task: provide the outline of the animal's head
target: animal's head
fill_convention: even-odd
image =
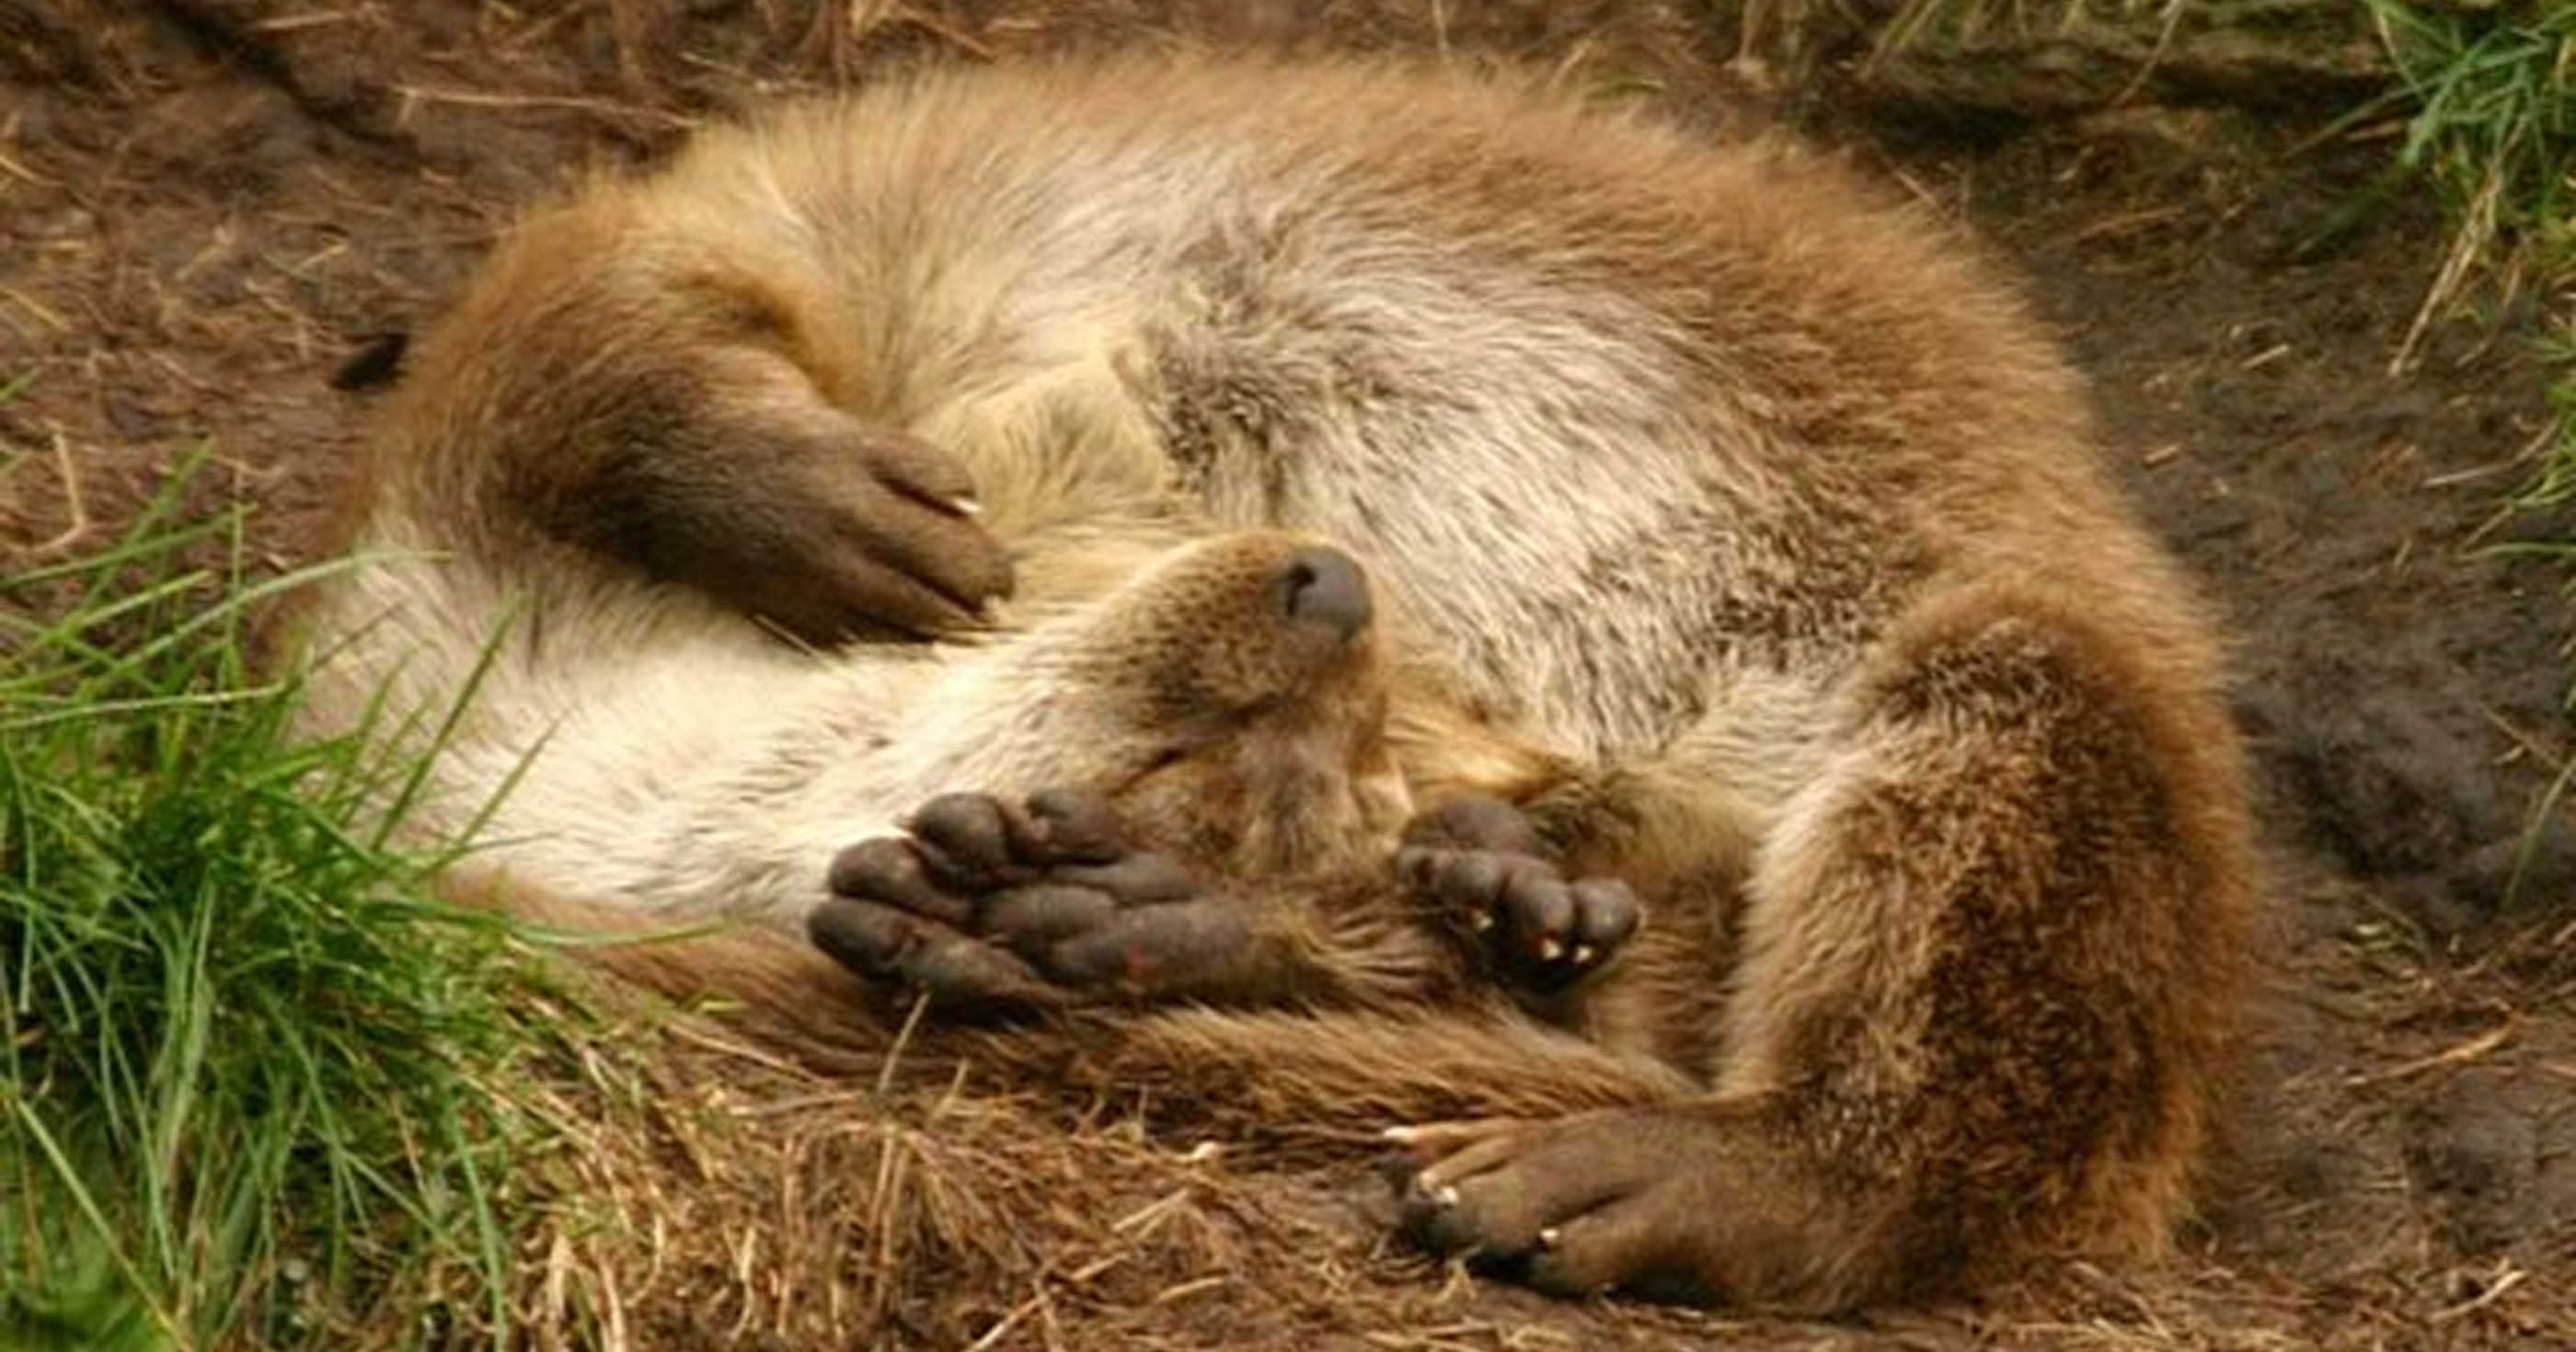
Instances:
[[[954,669],[930,715],[953,732],[947,765],[927,769],[951,787],[1007,792],[1059,787],[1105,791],[1145,838],[1213,872],[1306,870],[1351,860],[1382,846],[1409,806],[1386,739],[1387,694],[1378,654],[1377,619],[1366,575],[1351,555],[1310,539],[1267,532],[1225,535],[1177,548],[1101,598],[975,651]]]

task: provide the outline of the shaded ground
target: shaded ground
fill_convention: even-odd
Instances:
[[[2317,114],[2351,98],[2349,64],[2307,53],[2305,80],[2227,78],[2223,60],[2143,83],[2124,107],[2086,112],[2084,70],[1967,99],[1943,78],[1845,85],[1814,101],[1824,132],[1978,228],[2015,262],[2095,379],[2116,450],[2165,534],[2191,556],[2241,631],[2242,710],[2263,754],[2285,914],[2278,1027],[2248,1095],[2253,1125],[2213,1188],[2209,1222],[2169,1271],[2069,1274],[1982,1308],[1883,1317],[1866,1326],[1743,1324],[1694,1313],[1561,1306],[1455,1280],[1376,1252],[1356,1164],[1185,1155],[1108,1118],[1068,1153],[1045,1114],[969,1099],[883,1103],[692,1041],[642,1096],[630,1082],[567,1074],[566,1104],[655,1148],[570,1166],[602,1198],[601,1224],[530,1253],[531,1309],[580,1307],[599,1338],[747,1346],[865,1327],[898,1344],[1458,1347],[1688,1346],[2569,1347],[2576,1337],[2576,863],[2563,823],[2523,850],[2533,797],[2562,756],[2563,609],[2551,574],[2483,556],[2478,546],[2545,524],[2494,519],[2544,415],[2516,317],[2440,328],[2411,372],[2387,369],[2438,256],[2439,220],[2407,191],[2356,214],[2387,158],[2384,140],[2320,134]],[[363,410],[325,381],[366,339],[424,316],[518,206],[586,167],[649,157],[697,120],[768,92],[923,59],[977,60],[1197,31],[1298,46],[1508,54],[1700,122],[1771,93],[1719,68],[1733,49],[1680,5],[1085,1],[803,7],[783,0],[376,5],[235,0],[0,0],[0,387],[26,382],[0,409],[0,557],[23,560],[98,540],[180,456],[210,438],[222,470],[199,488],[262,500],[261,548],[291,559]],[[757,1217],[822,1214],[893,1171],[955,1204],[913,1230]],[[977,1180],[1004,1175],[1019,1209],[975,1210]],[[768,1286],[724,1279],[764,1244]],[[651,1213],[670,1233],[623,1232],[616,1217]]]

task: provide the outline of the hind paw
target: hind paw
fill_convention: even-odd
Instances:
[[[1252,936],[1237,908],[1168,857],[1134,845],[1107,801],[1095,795],[1050,791],[1018,803],[979,794],[949,794],[915,812],[906,837],[871,839],[845,849],[831,864],[832,894],[809,918],[809,933],[824,951],[860,974],[919,990],[940,1007],[1006,1010],[1185,992],[1213,980],[1241,957]]]
[[[1551,991],[1565,987],[1600,967],[1636,932],[1642,915],[1636,897],[1622,881],[1605,878],[1566,879],[1544,855],[1545,845],[1523,814],[1492,797],[1468,796],[1448,800],[1417,817],[1406,829],[1395,861],[1404,880],[1458,927],[1505,982],[1528,990]]]
[[[1724,1171],[1729,1162],[1706,1151],[1706,1129],[1677,1114],[1647,1108],[1592,1113],[1555,1121],[1488,1120],[1398,1128],[1386,1134],[1404,1153],[1386,1173],[1397,1194],[1399,1235],[1425,1252],[1465,1259],[1479,1269],[1561,1296],[1620,1290],[1664,1299],[1702,1300],[1723,1286],[1714,1256],[1731,1218],[1706,1186],[1708,1170]]]

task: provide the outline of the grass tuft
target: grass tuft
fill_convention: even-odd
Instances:
[[[2443,194],[2454,222],[2451,244],[2400,350],[2400,370],[2411,359],[2429,325],[2451,307],[2480,266],[2497,260],[2534,263],[2545,278],[2563,282],[2576,266],[2576,180],[2570,180],[2571,155],[2576,155],[2576,6],[2548,0],[2471,7],[2414,0],[2367,0],[2409,110],[2399,163],[2430,178]]]
[[[2440,191],[2453,224],[2450,245],[2391,365],[2399,373],[2410,367],[2430,326],[2458,303],[2469,280],[2483,270],[2534,277],[2556,303],[2553,335],[2541,345],[2545,364],[2555,373],[2549,395],[2553,418],[2537,467],[2511,502],[2519,512],[2560,511],[2576,503],[2576,6],[2561,0],[2510,0],[2486,5],[2440,0],[2366,0],[2407,112],[2399,167],[2422,174]],[[2571,762],[2539,797],[2522,854],[2525,864],[2576,786],[2576,762]],[[2576,596],[2576,541],[2561,537],[2515,542],[2498,549],[2547,559],[2560,569],[2563,589]],[[2576,713],[2576,683],[2564,695],[2565,707]]]
[[[2557,429],[2540,467],[2518,496],[2518,506],[2541,510],[2576,503],[2576,307],[2566,303],[2576,290],[2576,6],[2545,0],[2479,6],[2418,0],[2368,0],[2408,113],[2399,164],[2430,179],[2441,192],[2453,222],[2453,240],[2397,357],[2400,368],[2410,360],[2427,327],[2455,304],[2468,280],[2483,267],[2534,275],[2561,303],[2554,333],[2541,347],[2548,365],[2559,374],[2550,396]],[[2576,541],[2510,546],[2576,562]]]
[[[176,521],[183,472],[123,540],[89,557],[18,572],[0,584],[0,1271],[0,1347],[174,1349],[341,1346],[399,1304],[408,1346],[499,1340],[508,1319],[510,1164],[537,1129],[501,1092],[533,1039],[521,1007],[535,968],[504,922],[431,901],[424,862],[387,849],[368,805],[404,768],[379,764],[357,739],[298,740],[293,681],[261,676],[252,659],[255,615],[299,577],[253,582],[237,564],[190,567],[208,553],[239,560],[239,519]]]

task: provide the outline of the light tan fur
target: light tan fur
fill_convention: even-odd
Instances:
[[[832,854],[941,791],[1105,787],[1204,866],[1297,894],[1296,1011],[1131,1013],[976,1034],[991,1053],[1093,1074],[1243,1085],[1273,1114],[1453,1109],[1542,1119],[1424,1136],[1423,1229],[1433,1242],[1522,1257],[1534,1281],[1825,1309],[1985,1281],[2042,1252],[2149,1252],[2184,1205],[2238,1026],[2253,909],[2242,776],[2206,619],[2104,478],[2077,383],[2022,307],[1943,228],[1788,150],[1720,144],[1454,77],[1362,69],[1136,63],[927,76],[708,134],[660,174],[594,186],[520,230],[421,350],[374,446],[356,541],[384,557],[317,603],[317,719],[345,725],[381,690],[418,743],[470,685],[413,821],[451,831],[497,799],[475,869],[522,893],[638,910],[808,912]],[[1451,954],[1383,900],[1346,903],[1405,808],[1462,789],[1512,797],[1574,872],[1623,876],[1645,898],[1649,927],[1604,973],[1502,1014],[1461,993]],[[865,637],[887,589],[830,577],[830,531],[771,514],[844,492],[833,446],[880,469],[926,445],[964,469],[1020,583],[982,637],[930,646]],[[1266,641],[1243,602],[1285,550],[1319,538],[1351,551],[1377,588],[1376,633],[1328,682],[1259,662],[1225,736],[1165,760],[1172,706],[1136,699],[1163,668],[1207,672]],[[804,955],[753,944],[710,970],[787,1005],[833,986]],[[646,486],[647,537],[618,535],[637,464],[680,467]],[[973,534],[916,513],[901,528],[954,555]],[[801,580],[773,615],[755,574],[776,556]],[[828,1043],[837,1024],[798,1003],[793,1036]]]

